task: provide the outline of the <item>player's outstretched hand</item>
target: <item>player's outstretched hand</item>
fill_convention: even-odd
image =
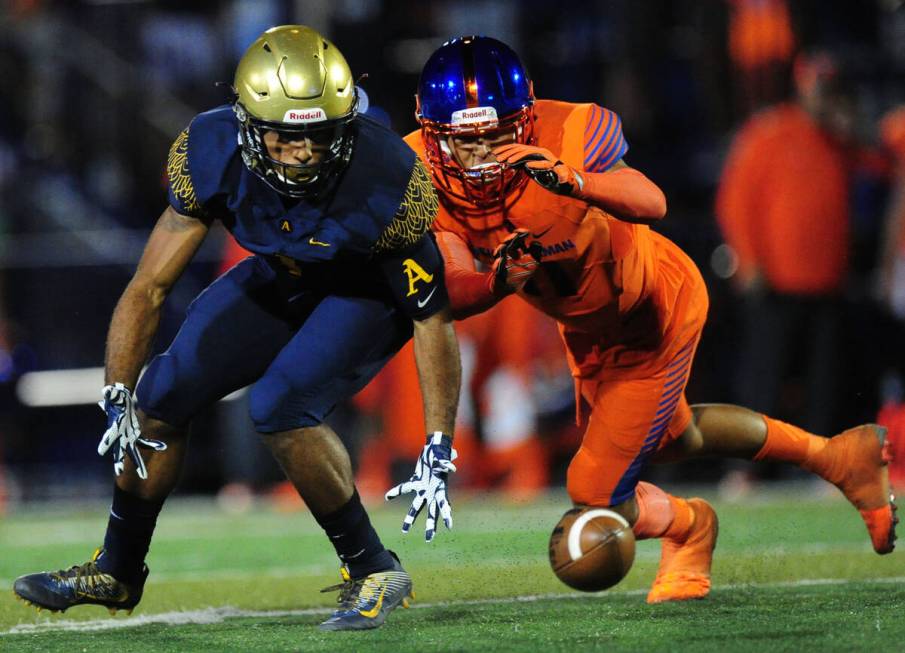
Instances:
[[[118,477],[124,469],[124,456],[128,455],[134,464],[136,472],[141,479],[147,479],[147,469],[138,448],[139,445],[163,452],[167,447],[165,443],[158,440],[142,438],[140,427],[134,404],[134,398],[131,390],[120,382],[103,387],[103,398],[98,404],[107,414],[107,428],[98,446],[98,454],[104,456],[113,446],[114,458],[114,470]]]
[[[389,500],[411,492],[415,493],[411,506],[403,521],[402,532],[407,534],[423,507],[428,506],[425,535],[426,542],[431,542],[436,533],[437,516],[441,518],[448,529],[452,529],[452,519],[451,506],[447,493],[447,478],[449,473],[457,470],[452,462],[457,456],[456,450],[452,448],[450,438],[439,431],[428,435],[427,442],[415,466],[414,473],[410,479],[390,489],[384,499]]]
[[[537,270],[540,260],[540,245],[535,243],[529,243],[528,239],[531,235],[529,231],[521,229],[517,229],[495,249],[492,268],[491,291],[497,296],[505,296],[521,289]]]
[[[512,143],[495,148],[493,152],[498,162],[510,167],[524,167],[525,172],[536,182],[551,192],[562,195],[572,195],[576,190],[580,190],[582,183],[579,175],[569,166],[555,156],[549,149],[517,143]]]

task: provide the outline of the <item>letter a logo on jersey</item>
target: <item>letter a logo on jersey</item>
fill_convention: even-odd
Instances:
[[[284,219],[281,223],[280,227],[281,231],[286,232],[291,232],[292,230],[292,226],[290,222],[288,220]]]
[[[419,291],[415,288],[415,284],[418,280],[430,283],[433,279],[433,275],[428,273],[412,259],[410,258],[403,261],[403,273],[407,276],[409,284],[409,291],[406,296],[411,296]]]

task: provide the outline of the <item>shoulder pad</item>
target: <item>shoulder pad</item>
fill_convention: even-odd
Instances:
[[[167,163],[167,169],[168,191],[170,203],[177,212],[184,215],[197,216],[203,213],[195,192],[188,166],[188,137],[189,129],[185,128],[179,135],[173,143],[169,151]]]
[[[584,170],[588,172],[605,172],[624,156],[628,150],[628,144],[624,138],[621,120],[615,112],[595,104],[592,104],[588,113],[586,126],[584,130]]]
[[[415,197],[420,186],[413,178],[416,155],[397,134],[366,116],[359,115],[355,120],[356,138],[351,160],[340,181],[329,208],[329,214],[342,221],[341,230],[348,234],[353,234],[356,245],[362,252],[372,253],[376,250],[377,242],[381,240],[381,251],[398,240],[384,234],[393,223],[392,233],[399,233],[398,220],[414,211],[419,202]],[[432,191],[428,178],[426,190]]]
[[[195,117],[187,128],[178,136],[170,150],[167,167],[170,203],[179,212],[190,215],[203,215],[208,204],[215,195],[229,193],[228,172],[232,163],[240,154],[238,139],[238,125],[230,105],[224,105]]]

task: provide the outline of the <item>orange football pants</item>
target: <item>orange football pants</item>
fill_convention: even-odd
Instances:
[[[570,464],[567,475],[567,491],[576,504],[599,506],[615,506],[633,497],[643,467],[653,454],[678,438],[691,422],[692,414],[684,394],[696,349],[706,320],[708,300],[706,287],[695,265],[678,247],[663,239],[658,251],[662,282],[672,284],[674,301],[669,316],[673,323],[660,348],[631,368],[614,369],[605,365],[592,375],[576,379],[579,393],[592,406],[589,422],[580,447]]]
[[[598,506],[615,506],[631,498],[646,462],[654,453],[680,436],[690,423],[692,414],[684,394],[699,336],[681,348],[660,373],[647,378],[606,380],[600,378],[582,379],[581,393],[591,406],[589,422],[580,447],[570,464],[567,474],[567,491],[575,504]]]

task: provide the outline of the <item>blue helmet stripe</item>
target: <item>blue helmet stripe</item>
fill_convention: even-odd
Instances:
[[[463,39],[462,46],[462,73],[466,104],[466,108],[473,108],[479,106],[478,95],[478,83],[475,72],[475,60],[474,55],[473,40],[469,39]]]

